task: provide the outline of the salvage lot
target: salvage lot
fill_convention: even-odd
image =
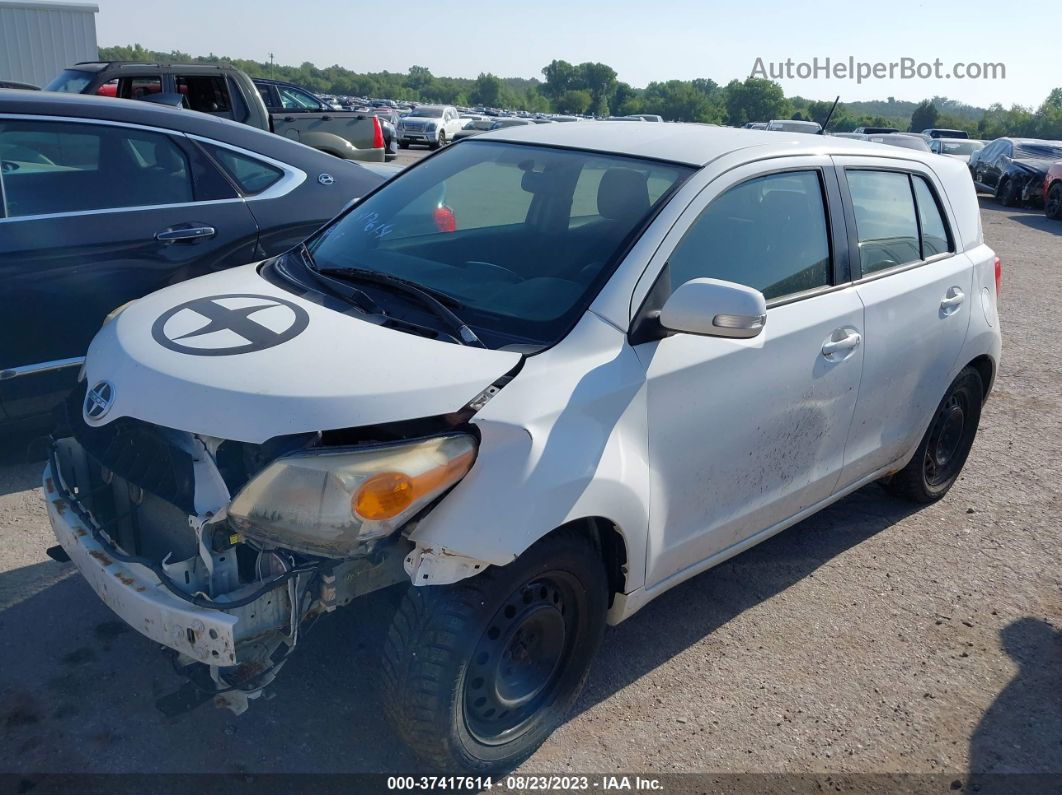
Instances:
[[[871,486],[732,561],[667,593],[626,623],[609,631],[585,693],[568,722],[522,767],[527,771],[776,771],[891,772],[1062,771],[1062,647],[1059,563],[1062,505],[1062,343],[1058,335],[1062,226],[1033,211],[1006,209],[983,198],[985,237],[1003,259],[1004,362],[964,476],[944,501],[918,511]],[[254,703],[242,718],[206,707],[173,720],[161,717],[152,702],[180,685],[153,644],[124,627],[69,568],[45,559],[43,549],[53,543],[36,486],[41,466],[9,458],[0,468],[0,524],[6,542],[0,555],[0,770],[24,772],[292,772],[409,771],[416,763],[379,718],[374,655],[396,596],[391,591],[322,620],[281,673],[271,701]],[[418,158],[427,150],[403,150],[398,163]]]

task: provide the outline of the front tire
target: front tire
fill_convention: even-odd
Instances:
[[[1012,179],[1005,179],[1000,182],[996,195],[997,200],[1004,206],[1009,207],[1013,207],[1019,204],[1019,198]]]
[[[581,692],[604,631],[609,589],[599,551],[589,537],[573,531],[559,531],[541,540],[508,566],[490,568],[480,574],[452,585],[411,587],[397,612],[384,646],[382,665],[385,708],[400,736],[431,769],[476,773],[497,773],[510,770],[533,753],[561,722]]]
[[[1056,182],[1050,187],[1045,204],[1045,215],[1049,218],[1056,220],[1062,220],[1062,182]]]
[[[954,380],[940,403],[914,456],[904,468],[881,483],[894,495],[919,503],[930,503],[942,498],[957,480],[972,447],[977,430],[984,397],[984,386],[980,375],[974,367],[965,367]]]

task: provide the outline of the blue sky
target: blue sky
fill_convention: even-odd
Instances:
[[[1000,62],[1006,65],[1006,80],[871,79],[859,85],[853,80],[781,80],[786,93],[824,99],[840,94],[843,100],[895,98],[913,100],[939,94],[982,106],[992,103],[1038,105],[1062,79],[1050,37],[1062,30],[1062,4],[1038,1],[1034,28],[1013,29],[1006,21],[1014,16],[1025,27],[1032,4],[1012,14],[1000,0],[959,0],[927,2],[900,0],[828,0],[811,4],[773,0],[722,3],[709,0],[533,0],[529,2],[465,0],[454,2],[335,0],[185,0],[179,3],[138,0],[98,0],[97,35],[101,45],[140,43],[149,48],[267,60],[271,50],[279,63],[313,62],[322,67],[336,63],[356,71],[406,71],[412,63],[427,66],[434,74],[473,77],[483,70],[503,76],[540,77],[540,68],[553,59],[606,62],[618,71],[619,79],[640,87],[656,79],[708,77],[720,83],[749,76],[757,57],[770,61],[825,59],[891,62],[906,57],[925,62],[940,58],[947,72],[955,62]]]

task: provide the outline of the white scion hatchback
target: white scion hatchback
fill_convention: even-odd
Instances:
[[[484,133],[427,158],[362,199],[298,248],[273,259],[175,285],[113,312],[89,349],[81,392],[58,436],[44,477],[48,509],[61,546],[108,605],[139,632],[170,648],[203,694],[240,712],[269,685],[316,618],[391,584],[410,582],[381,653],[383,697],[400,735],[431,764],[483,773],[510,768],[531,753],[560,722],[580,691],[606,624],[624,620],[657,595],[874,481],[905,498],[928,503],[946,494],[966,461],[1000,357],[999,260],[983,242],[977,202],[967,169],[957,160],[833,137],[673,125],[531,125]]]

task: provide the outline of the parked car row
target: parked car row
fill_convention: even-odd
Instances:
[[[1062,158],[1062,141],[1004,137],[988,143],[984,148],[972,154],[968,163],[971,175],[978,189],[993,194],[1004,206],[1017,206],[1023,204],[1032,204],[1047,207],[1047,199],[1051,189],[1057,182],[1057,178],[1048,179],[1052,170]]]
[[[383,131],[379,120],[371,114],[336,110],[305,89],[278,81],[252,78],[231,65],[137,63],[133,62],[88,62],[77,64],[61,73],[46,87],[46,91],[87,94],[160,102],[230,120],[275,133],[340,158],[357,161],[383,162],[385,158]]]

